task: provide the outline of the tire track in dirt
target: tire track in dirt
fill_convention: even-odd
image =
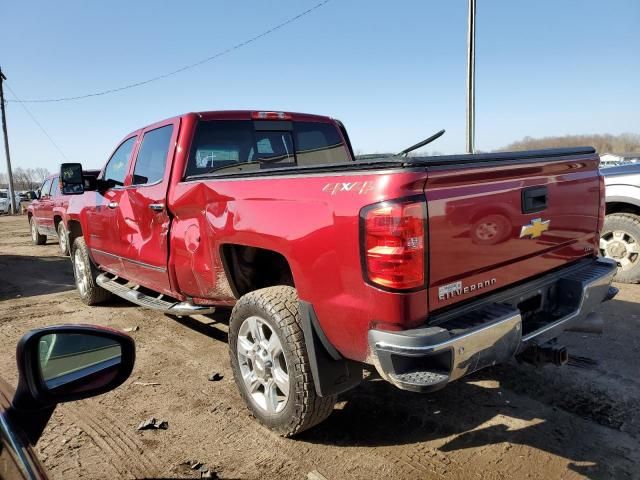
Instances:
[[[149,455],[145,449],[134,436],[135,432],[129,433],[121,427],[121,422],[103,411],[100,412],[99,421],[95,419],[95,411],[84,405],[76,405],[68,412],[76,425],[84,431],[105,454],[104,461],[116,465],[121,475],[132,474],[137,477],[153,476],[159,474],[157,466],[161,461],[157,457]]]

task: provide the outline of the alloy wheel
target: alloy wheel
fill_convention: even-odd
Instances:
[[[627,232],[618,230],[604,233],[600,240],[600,250],[603,255],[616,261],[621,269],[624,271],[630,270],[636,266],[640,260],[640,246],[639,239],[635,238]]]
[[[290,387],[288,369],[281,342],[273,328],[263,319],[258,316],[252,316],[245,319],[240,327],[237,339],[237,354],[242,378],[247,391],[255,405],[268,414],[277,414],[285,408],[288,400]]]
[[[78,290],[81,296],[84,297],[89,289],[89,283],[87,271],[87,266],[80,249],[76,249],[73,261],[74,273]]]

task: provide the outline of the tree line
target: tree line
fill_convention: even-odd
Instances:
[[[513,151],[534,149],[555,148],[590,146],[594,147],[599,154],[610,153],[625,153],[640,152],[640,134],[625,133],[620,135],[602,134],[580,135],[571,135],[534,138],[527,136],[502,148],[497,151]]]
[[[49,170],[41,167],[35,168],[26,168],[18,167],[13,170],[14,189],[17,191],[28,190],[37,190],[43,182],[50,174]],[[8,188],[8,176],[6,173],[0,172],[0,188]]]

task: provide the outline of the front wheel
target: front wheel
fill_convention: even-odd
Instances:
[[[69,254],[68,244],[68,240],[64,224],[61,220],[57,227],[57,231],[59,246],[61,254],[65,256]]]
[[[300,320],[297,292],[293,287],[277,286],[254,291],[245,295],[236,303],[231,316],[229,332],[229,353],[235,381],[248,408],[259,422],[283,436],[290,437],[320,423],[330,415],[336,402],[336,396],[319,397],[316,393]]]
[[[71,255],[73,267],[74,276],[77,289],[83,303],[92,306],[104,302],[110,298],[111,293],[99,286],[96,282],[98,271],[91,261],[84,238],[80,237],[75,239]]]
[[[625,283],[640,283],[640,217],[632,214],[622,213],[611,214],[606,216],[600,242],[600,246],[601,254],[616,261],[618,265],[618,270],[613,280]]]
[[[43,245],[46,243],[47,237],[46,235],[42,235],[39,233],[36,221],[34,217],[30,217],[30,225],[32,241],[33,245]]]

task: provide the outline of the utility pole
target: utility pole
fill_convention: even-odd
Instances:
[[[475,32],[476,10],[476,0],[468,0],[468,31],[467,74],[467,107],[466,111],[467,115],[466,122],[466,152],[472,154],[475,150]]]
[[[11,163],[7,130],[5,108],[5,103],[3,87],[3,82],[7,79],[0,67],[0,103],[2,122],[2,127],[4,138],[4,142],[8,177],[9,197],[12,215],[17,213],[15,198]]]

